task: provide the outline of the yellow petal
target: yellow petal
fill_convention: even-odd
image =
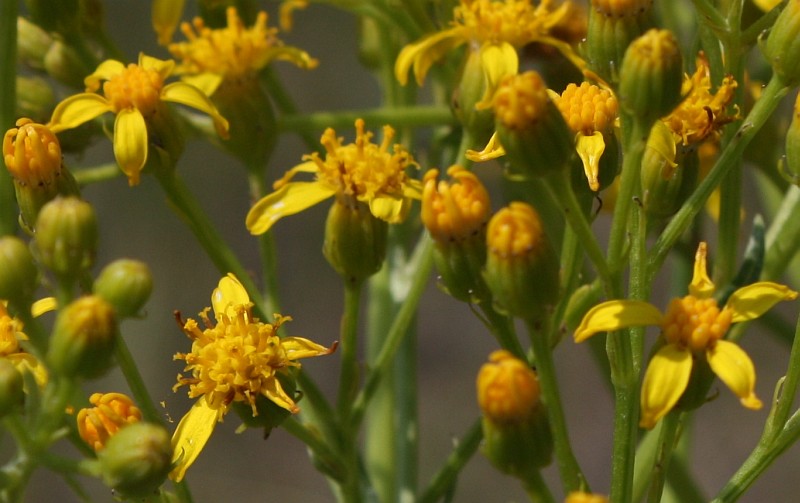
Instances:
[[[395,76],[402,85],[406,85],[409,70],[413,64],[416,83],[421,86],[430,67],[448,52],[454,49],[467,41],[463,26],[449,29],[432,34],[415,43],[405,46],[398,55],[395,65]]]
[[[676,151],[676,144],[670,129],[663,121],[656,121],[649,134],[645,148],[655,151],[661,159],[665,165],[662,170],[662,175],[665,180],[671,179],[675,170],[679,165],[675,163]]]
[[[295,166],[289,170],[278,180],[273,185],[273,189],[278,190],[291,181],[297,173],[319,173],[319,167],[314,161],[307,161]],[[310,156],[304,156],[304,160],[312,157]]]
[[[715,291],[715,285],[707,274],[707,244],[704,242],[700,242],[697,249],[694,263],[693,278],[689,286],[689,293],[694,297],[703,299],[711,297]]]
[[[291,361],[300,359],[325,355],[330,354],[336,349],[336,344],[329,349],[308,339],[297,337],[285,337],[281,339],[281,346],[286,352],[286,358]]]
[[[121,74],[125,68],[125,65],[119,61],[110,59],[99,64],[95,71],[84,79],[84,84],[88,91],[97,91],[100,87],[102,81],[110,79]]]
[[[204,395],[193,406],[180,421],[172,437],[173,457],[172,461],[175,465],[170,475],[171,480],[179,482],[184,478],[186,471],[195,461],[210,437],[217,423],[224,413],[224,409],[214,409],[209,406]]]
[[[48,375],[46,367],[32,355],[28,353],[13,353],[5,356],[14,366],[20,373],[30,372],[33,376],[36,383],[39,387],[44,387],[48,381]],[[25,389],[23,390],[29,393],[30,390]]]
[[[732,323],[751,320],[759,317],[768,310],[780,301],[789,300],[795,300],[799,294],[786,286],[771,282],[759,282],[741,288],[733,292],[726,304],[725,308],[731,310],[733,314],[732,319]]]
[[[660,311],[654,306],[646,302],[634,300],[613,300],[596,305],[587,312],[574,334],[575,342],[582,342],[598,332],[605,332],[634,326],[657,325],[661,323],[663,317]]]
[[[505,155],[505,151],[497,137],[496,131],[492,136],[484,149],[479,152],[472,150],[467,150],[465,156],[470,160],[474,162],[483,162],[495,159]]]
[[[274,48],[274,50],[266,54],[266,60],[263,65],[265,65],[273,60],[286,61],[290,62],[303,69],[312,69],[318,66],[318,60],[310,56],[307,52],[295,47],[289,46],[280,46]]]
[[[212,293],[211,302],[218,321],[220,320],[219,314],[225,313],[230,319],[236,315],[236,306],[248,305],[250,302],[249,296],[243,286],[233,273],[228,273],[228,275],[220,279],[218,286]]]
[[[209,72],[204,72],[194,75],[185,75],[181,77],[182,81],[199,89],[204,95],[211,97],[223,81],[223,75]]]
[[[152,4],[151,19],[152,25],[158,37],[158,44],[164,46],[170,43],[174,32],[181,18],[184,8],[185,0],[154,0]]]
[[[184,82],[178,81],[165,86],[162,90],[161,95],[161,100],[177,103],[191,107],[201,111],[209,115],[213,120],[217,133],[221,138],[226,139],[229,137],[229,126],[228,122],[218,111],[207,95],[203,93],[200,89]]]
[[[376,218],[383,220],[389,223],[398,223],[403,221],[407,215],[411,207],[410,200],[401,196],[378,195],[368,200],[370,211]]]
[[[642,386],[640,427],[650,429],[665,415],[673,408],[687,387],[691,373],[692,365],[692,357],[690,352],[675,345],[667,344],[658,351],[649,362]]]
[[[118,112],[114,128],[113,150],[117,162],[123,172],[127,175],[130,187],[139,184],[140,173],[146,161],[148,153],[148,137],[146,124],[144,118],[137,108],[132,108]]]
[[[486,43],[481,46],[480,52],[481,64],[483,70],[486,83],[484,93],[479,102],[474,105],[477,110],[487,109],[491,106],[491,102],[495,92],[501,81],[507,76],[517,74],[519,66],[518,56],[516,50],[511,44],[507,43],[496,44],[492,43]]]
[[[599,161],[605,149],[605,143],[601,132],[597,131],[590,136],[587,136],[581,133],[577,134],[576,150],[583,164],[584,171],[589,185],[592,191],[598,191],[600,187],[598,176],[599,176]]]
[[[277,378],[274,377],[267,379],[262,388],[262,392],[264,396],[279,406],[294,414],[300,410],[292,398],[286,394]]]
[[[48,127],[55,133],[74,128],[99,116],[104,113],[112,111],[110,104],[104,97],[93,93],[82,93],[68,97],[59,103],[54,110]]]
[[[713,371],[740,399],[743,406],[750,409],[756,410],[761,408],[763,404],[756,396],[754,390],[756,377],[753,363],[745,351],[736,344],[725,340],[718,340],[713,348],[706,350],[706,355],[710,366]]]
[[[267,232],[275,222],[284,217],[304,210],[334,195],[336,191],[318,182],[293,182],[285,185],[276,191],[259,200],[250,210],[246,218],[246,226],[253,235],[258,235]]]
[[[34,302],[31,308],[31,313],[35,318],[45,313],[55,310],[57,307],[57,300],[53,297],[46,297]]]
[[[753,3],[761,9],[761,10],[766,12],[769,11],[781,3],[781,0],[753,0]]]
[[[138,66],[142,67],[143,69],[156,71],[164,80],[171,75],[175,66],[175,62],[172,60],[163,60],[147,55],[140,51],[138,61]]]

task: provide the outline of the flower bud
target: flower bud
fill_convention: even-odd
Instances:
[[[423,191],[421,216],[423,223],[435,242],[434,259],[441,278],[441,286],[453,297],[466,302],[475,302],[488,298],[488,291],[481,272],[486,260],[486,229],[491,209],[488,192],[475,174],[459,166],[452,166],[447,173],[453,180],[453,184],[443,181],[437,182],[438,170],[432,169],[425,174]]]
[[[327,215],[323,248],[324,255],[333,268],[347,281],[360,282],[380,270],[385,257],[388,228],[387,222],[374,217],[366,204],[355,200],[344,201],[338,196]]]
[[[511,166],[512,173],[529,176],[541,176],[562,170],[574,152],[574,137],[555,104],[549,98],[545,84],[539,75],[533,71],[508,77],[503,80],[493,98],[493,107],[496,118],[496,128],[499,140],[504,148]]]
[[[44,58],[48,50],[53,43],[53,37],[43,29],[22,16],[17,16],[17,53],[19,61],[33,68],[40,70],[44,68]]]
[[[484,435],[482,451],[499,470],[517,477],[525,477],[533,470],[537,470],[551,463],[553,442],[544,405],[540,400],[540,390],[537,376],[526,363],[505,350],[497,350],[490,355],[489,362],[481,367],[476,381],[478,402],[483,415],[482,423]]]
[[[98,238],[97,222],[93,208],[90,204],[76,197],[58,197],[43,206],[36,221],[36,229],[35,244],[39,259],[63,281],[72,281],[79,275],[90,268],[94,262]]]
[[[46,80],[40,77],[32,76],[23,76],[17,75],[16,80],[17,98],[16,102],[17,114],[23,117],[32,117],[41,120],[48,120],[52,111],[56,104],[55,96],[52,88]]]
[[[38,272],[31,253],[26,244],[16,236],[1,236],[0,241],[0,299],[7,300],[17,306],[28,306],[32,300],[38,284]]]
[[[777,75],[781,77],[787,86],[796,86],[800,80],[800,0],[789,0],[770,30],[764,48],[764,53]]]
[[[44,67],[48,74],[62,83],[71,87],[80,88],[84,86],[84,78],[94,70],[86,66],[74,48],[59,40],[55,40],[46,53],[43,61]]]
[[[106,266],[101,272],[95,281],[93,287],[93,292],[111,304],[114,308],[119,319],[136,316],[149,298],[153,287],[152,276],[148,266],[143,262],[130,259],[119,259]]]
[[[626,51],[621,70],[618,95],[621,108],[648,127],[656,120],[670,113],[680,102],[683,77],[681,52],[674,35],[668,30],[651,29],[632,43]]]
[[[142,420],[142,413],[129,397],[120,393],[93,393],[88,401],[95,407],[81,409],[76,416],[79,436],[91,447],[96,451],[102,450],[107,444],[110,438],[122,428]]]
[[[481,51],[471,50],[468,54],[457,86],[453,95],[452,104],[455,116],[477,145],[484,143],[492,134],[494,127],[494,117],[490,108],[486,107],[475,108],[486,97],[487,89],[487,79],[482,65]]]
[[[795,103],[793,117],[789,127],[787,130],[785,140],[785,149],[786,161],[789,173],[795,177],[792,183],[800,185],[800,150],[800,95],[799,93]]]
[[[533,207],[523,202],[512,202],[509,206],[496,213],[489,222],[487,233],[487,242],[488,254],[485,275],[485,279],[499,308],[514,316],[518,316],[530,320],[540,317],[559,300],[559,263],[554,250],[546,237],[539,215]]]
[[[641,167],[642,203],[647,217],[654,220],[661,220],[671,217],[680,207],[689,195],[696,184],[699,169],[696,149],[681,149],[678,153],[669,128],[661,121],[657,121],[652,129],[646,145]]]
[[[585,48],[585,54],[590,68],[607,81],[615,83],[619,82],[619,73],[625,52],[631,42],[652,26],[651,12],[653,0],[592,0],[590,9],[588,30]]]
[[[171,468],[172,448],[169,434],[162,426],[144,422],[137,422],[126,427],[110,438],[105,448],[98,453],[102,476],[105,483],[126,498],[145,498],[158,489],[165,480]]]
[[[21,405],[24,399],[23,379],[22,376],[15,366],[6,358],[0,356],[0,419]]]
[[[99,296],[91,295],[79,298],[59,311],[46,357],[51,368],[56,372],[65,376],[90,378],[99,377],[111,367],[118,328],[113,307]]]

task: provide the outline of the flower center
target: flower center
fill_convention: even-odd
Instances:
[[[713,346],[715,342],[724,336],[731,324],[732,312],[727,309],[720,310],[713,298],[699,298],[689,295],[685,297],[673,299],[670,304],[662,325],[662,332],[669,343],[685,347],[695,352],[703,351]]]
[[[103,84],[103,91],[114,113],[133,108],[138,109],[143,115],[148,116],[154,111],[160,102],[160,95],[163,84],[163,78],[156,70],[143,68],[135,64],[131,63],[120,73]]]
[[[530,0],[505,0],[501,1],[483,0],[461,0],[460,5],[455,8],[454,12],[456,23],[470,29],[470,37],[481,42],[501,43],[505,42],[519,48],[535,40],[546,33],[560,21],[566,11],[563,7],[556,11],[551,10],[551,0],[542,0],[535,8]]]
[[[333,129],[329,128],[324,132],[321,142],[327,153],[323,161],[316,152],[303,158],[312,161],[319,167],[319,179],[336,190],[339,195],[352,197],[362,201],[368,201],[379,195],[394,195],[401,196],[408,179],[405,170],[410,164],[415,164],[410,154],[401,145],[394,145],[393,153],[389,153],[389,147],[394,136],[394,130],[388,126],[384,126],[384,137],[380,146],[371,142],[372,132],[364,132],[364,121],[360,119],[356,121],[356,139],[354,143],[343,145]]]
[[[567,86],[560,98],[556,100],[556,104],[573,132],[581,132],[588,136],[597,131],[605,131],[610,127],[618,113],[618,102],[611,92],[587,82],[582,82],[579,87],[572,83]]]

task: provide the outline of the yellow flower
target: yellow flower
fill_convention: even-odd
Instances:
[[[24,350],[20,343],[28,340],[27,336],[23,331],[23,326],[22,322],[8,313],[5,302],[0,300],[0,357],[8,359],[17,369],[20,373],[29,372],[33,375],[38,385],[43,386],[47,383],[48,375],[46,368],[35,356]],[[38,316],[55,308],[55,299],[50,297],[35,302],[31,309],[33,315]]]
[[[491,97],[496,86],[505,76],[517,73],[518,61],[516,50],[528,44],[536,42],[549,45],[557,49],[581,69],[586,66],[567,43],[554,37],[550,32],[562,26],[565,17],[572,9],[569,1],[558,6],[551,0],[542,0],[536,5],[530,0],[460,0],[460,4],[454,8],[454,19],[450,28],[428,35],[415,43],[405,46],[398,56],[395,66],[395,76],[402,85],[407,84],[407,75],[412,66],[417,83],[421,86],[430,67],[447,53],[466,43],[470,44],[470,48],[479,52],[484,74],[487,80],[487,90],[480,104],[486,104]]]
[[[304,162],[289,170],[282,179],[274,184],[275,191],[256,202],[247,215],[246,226],[255,235],[266,233],[276,221],[285,216],[297,213],[335,195],[346,203],[351,200],[367,203],[373,216],[391,223],[397,223],[403,220],[409,211],[412,199],[420,199],[422,190],[421,182],[408,176],[405,171],[408,166],[416,164],[410,154],[400,145],[395,145],[392,154],[389,149],[395,130],[385,125],[381,145],[371,143],[372,133],[364,131],[364,121],[359,119],[355,121],[356,139],[354,143],[343,145],[332,128],[328,128],[320,139],[327,152],[324,160],[316,153],[303,156]],[[317,179],[312,182],[290,182],[297,173],[314,173]]]
[[[281,324],[292,319],[278,315],[274,324],[263,323],[252,315],[252,305],[243,285],[230,273],[221,279],[211,298],[216,324],[212,323],[207,314],[209,307],[200,313],[205,330],[192,318],[183,323],[183,330],[193,342],[190,353],[177,353],[174,358],[186,361],[185,372],[191,372],[191,377],[179,376],[175,389],[188,384],[190,398],[200,398],[179,423],[172,439],[175,465],[171,477],[180,482],[188,468],[196,460],[216,425],[236,402],[244,402],[252,407],[253,416],[257,416],[256,401],[259,396],[263,396],[292,413],[300,411],[294,400],[284,391],[278,379],[278,374],[300,366],[299,359],[329,354],[335,350],[335,345],[329,349],[301,337],[278,337],[277,332]]]
[[[183,80],[198,87],[210,96],[219,84],[222,79],[233,80],[253,75],[274,60],[289,61],[302,68],[311,69],[319,63],[304,51],[290,46],[284,46],[277,36],[278,29],[267,27],[267,12],[259,12],[252,27],[246,28],[233,6],[226,9],[227,23],[226,28],[214,29],[208,27],[201,18],[196,17],[191,25],[185,22],[181,24],[181,30],[189,41],[170,44],[168,48],[171,54],[182,61],[175,69],[175,73],[186,75]]]
[[[492,422],[501,424],[506,423],[522,423],[529,419],[540,405],[540,387],[538,378],[536,374],[527,363],[517,358],[507,350],[495,350],[489,357],[489,363],[485,363],[479,371],[476,382],[478,403],[483,415]]]
[[[57,105],[53,113],[49,127],[55,133],[76,127],[109,111],[116,115],[113,140],[115,157],[121,169],[128,177],[131,186],[138,184],[141,171],[148,157],[148,125],[160,113],[164,113],[163,102],[173,102],[192,107],[209,115],[213,119],[218,135],[227,137],[228,124],[204,93],[194,86],[183,82],[174,82],[164,86],[164,81],[172,74],[175,63],[170,60],[163,61],[140,53],[138,63],[126,66],[117,60],[105,60],[85,81],[87,92],[71,96]],[[97,93],[103,80],[103,95]]]
[[[602,303],[592,308],[584,317],[574,336],[576,342],[582,342],[596,333],[617,330],[633,326],[658,325],[665,343],[651,359],[642,384],[640,426],[650,429],[674,407],[687,388],[695,358],[705,358],[713,371],[740,399],[743,406],[757,410],[763,405],[754,393],[755,369],[749,357],[737,344],[723,339],[731,324],[756,319],[780,301],[795,299],[798,294],[785,286],[770,282],[759,282],[740,288],[732,293],[724,307],[720,310],[714,298],[715,286],[706,273],[707,245],[701,242],[696,253],[693,278],[689,288],[689,295],[672,300],[666,314],[662,314],[655,306],[639,300],[615,300]]]
[[[460,166],[454,165],[449,168],[447,173],[454,182],[437,181],[439,171],[433,168],[425,174],[422,201],[421,220],[435,241],[445,243],[461,242],[484,231],[490,216],[491,208],[488,192],[476,175]]]
[[[51,185],[61,173],[62,159],[60,144],[54,133],[46,126],[38,124],[27,118],[22,118],[16,121],[16,127],[9,129],[4,135],[2,149],[5,163],[10,173],[16,180],[24,185],[37,186]]]
[[[86,443],[96,451],[103,449],[111,436],[115,434],[122,428],[130,424],[140,421],[142,417],[141,411],[128,396],[120,393],[95,393],[90,396],[89,401],[94,407],[81,409],[78,413],[76,418],[79,435]]]

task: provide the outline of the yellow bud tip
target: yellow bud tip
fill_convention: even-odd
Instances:
[[[435,240],[443,242],[457,241],[465,239],[479,232],[488,223],[490,208],[489,194],[476,175],[460,166],[453,166],[447,171],[453,182],[437,181],[438,170],[433,169],[427,172],[423,181],[422,209],[421,216],[423,223]]]
[[[22,118],[16,121],[16,127],[10,129],[5,133],[2,146],[4,162],[11,175],[20,183],[31,186],[51,185],[61,172],[61,164],[62,158],[60,144],[56,136],[47,126],[35,123],[27,118]]]
[[[500,210],[490,221],[487,233],[487,243],[490,253],[506,258],[520,257],[529,254],[535,253],[540,245],[544,240],[544,232],[540,218],[535,209],[529,205],[521,202],[512,202],[509,206]]]
[[[484,415],[491,421],[500,423],[521,422],[527,419],[535,410],[539,403],[540,389],[537,376],[525,362],[515,357],[509,352],[505,350],[497,350],[490,355],[489,362],[482,366],[477,377],[477,383],[478,403]]]
[[[492,100],[493,107],[498,121],[510,129],[525,129],[534,123],[546,113],[547,103],[549,99],[544,81],[538,73],[531,71],[522,74],[506,77],[501,83]]]

